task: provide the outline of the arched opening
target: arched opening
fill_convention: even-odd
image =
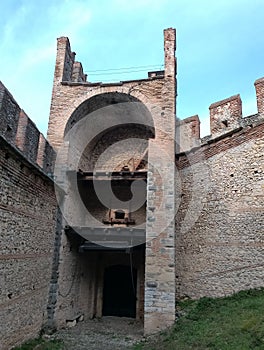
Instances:
[[[106,268],[104,274],[103,302],[103,316],[110,316],[129,317],[136,318],[136,301],[137,279],[137,271],[135,268],[131,269],[130,266],[115,265]]]
[[[144,124],[149,125],[152,129],[154,135],[154,122],[151,114],[147,107],[137,98],[128,94],[116,92],[105,93],[96,95],[88,99],[79,105],[70,117],[66,125],[64,132],[64,137],[69,131],[69,130],[85,116],[102,108],[112,105],[123,103],[136,102],[140,104],[138,112],[143,123]]]
[[[66,125],[64,132],[64,136],[65,140],[70,141],[70,148],[74,151],[73,158],[79,160],[78,169],[84,172],[91,171],[118,171],[122,170],[133,171],[141,169],[143,163],[147,168],[148,146],[148,140],[155,137],[154,121],[150,112],[144,104],[136,98],[127,94],[115,92],[96,95],[85,101],[73,112]],[[83,129],[87,130],[82,135],[81,140],[82,146],[76,158],[76,146],[80,133]]]
[[[71,153],[68,159],[78,159],[68,176],[70,185],[73,170],[77,172],[77,183],[78,195],[70,191],[66,201],[70,208],[78,213],[78,203],[79,197],[86,210],[82,212],[82,220],[78,221],[78,225],[69,228],[69,234],[82,236],[83,241],[79,246],[80,261],[82,261],[83,275],[79,278],[81,284],[80,293],[76,295],[76,305],[91,317],[100,317],[105,315],[132,317],[142,320],[144,311],[144,288],[146,204],[148,153],[149,139],[155,137],[154,123],[151,114],[144,104],[132,96],[120,93],[114,92],[94,96],[84,102],[77,108],[68,121],[65,130],[65,141],[69,141]],[[80,136],[75,130],[81,131],[81,140],[78,157],[74,154],[75,149],[70,143]],[[138,198],[138,207],[132,207],[130,201],[134,195]],[[104,194],[107,200],[102,201],[99,192]],[[133,256],[133,268],[129,267]],[[104,110],[97,114],[100,107]],[[107,194],[111,188],[111,197]],[[76,150],[79,145],[76,141]],[[69,262],[72,254],[69,253]]]

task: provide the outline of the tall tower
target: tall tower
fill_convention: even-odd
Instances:
[[[57,54],[49,123],[48,136],[49,141],[58,152],[57,175],[64,180],[64,190],[62,211],[65,219],[64,249],[60,251],[59,285],[61,289],[70,290],[65,299],[58,295],[55,315],[58,324],[63,324],[72,313],[82,312],[89,317],[108,315],[132,316],[144,321],[145,334],[153,333],[173,324],[175,317],[175,301],[174,190],[176,66],[175,58],[176,40],[175,28],[164,29],[164,71],[149,72],[148,78],[114,83],[89,83],[80,63],[75,61],[75,55],[71,50],[69,40],[64,37],[58,39]],[[70,278],[72,269],[76,272]],[[131,295],[127,299],[123,295]]]

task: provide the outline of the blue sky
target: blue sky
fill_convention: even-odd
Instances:
[[[76,60],[81,61],[90,81],[116,81],[146,77],[148,70],[126,74],[111,74],[93,75],[95,70],[152,65],[159,66],[163,64],[163,28],[176,27],[177,33],[178,85],[177,116],[182,119],[195,114],[199,114],[202,124],[203,135],[208,134],[209,116],[208,106],[212,103],[238,93],[241,94],[244,116],[255,113],[256,109],[254,81],[264,75],[264,0],[223,0],[219,1],[197,0],[78,0],[5,0],[0,3],[1,20],[0,25],[0,79],[9,90],[20,105],[43,133],[46,134],[56,51],[56,38],[60,36],[69,36],[72,50],[76,52]]]

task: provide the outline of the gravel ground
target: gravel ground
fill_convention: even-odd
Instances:
[[[83,322],[78,322],[76,326],[72,328],[59,330],[53,337],[54,338],[63,340],[65,345],[64,350],[116,350],[131,349],[132,345],[143,338],[143,327],[142,323],[130,318],[108,316],[101,319],[88,320]]]

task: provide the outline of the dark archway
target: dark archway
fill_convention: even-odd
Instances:
[[[131,266],[115,265],[105,269],[104,278],[103,301],[103,316],[110,316],[129,317],[136,318],[136,309],[137,271],[134,267],[131,272]]]
[[[154,127],[154,122],[151,114],[147,107],[140,100],[133,96],[124,93],[114,92],[110,92],[96,95],[88,99],[79,105],[72,114],[68,120],[64,132],[64,137],[68,133],[70,129],[84,117],[87,115],[100,109],[108,106],[122,103],[135,102],[139,103],[138,108],[138,113],[141,117],[142,123],[149,126],[152,131],[154,137],[155,132]],[[139,121],[137,118],[137,122]],[[132,121],[133,123],[133,116]]]

